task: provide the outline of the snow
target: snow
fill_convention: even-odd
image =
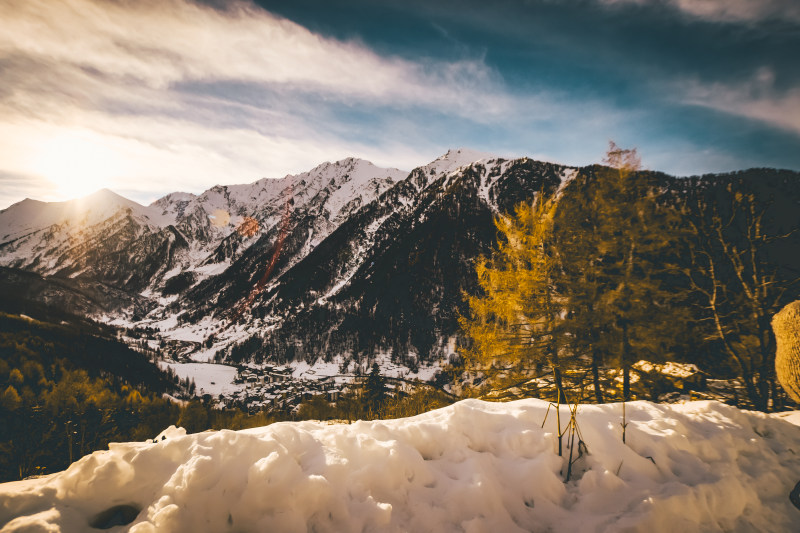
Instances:
[[[354,158],[350,158],[333,164],[327,163],[316,168],[322,176],[322,186],[333,182],[336,186],[326,201],[326,208],[330,214],[328,219],[336,225],[340,214],[350,215],[347,213],[342,213],[342,209],[351,201],[359,196],[364,196],[363,206],[376,198],[390,186],[380,182],[379,178],[388,178],[388,182],[393,184],[407,177],[408,172],[393,168],[389,169],[380,168],[367,161]],[[317,236],[315,242],[320,242],[323,236]]]
[[[0,523],[3,533],[27,531],[84,531],[97,514],[124,503],[140,511],[131,524],[113,530],[134,532],[253,531],[438,531],[442,532],[597,531],[695,532],[704,531],[795,531],[800,512],[791,505],[787,494],[800,478],[800,429],[776,417],[743,411],[713,401],[666,405],[630,402],[627,444],[620,442],[620,404],[580,406],[577,419],[589,452],[575,464],[575,477],[564,483],[565,460],[556,454],[555,417],[551,413],[542,429],[547,402],[531,399],[502,404],[468,400],[414,418],[335,425],[314,422],[280,423],[252,430],[207,432],[191,435],[170,427],[155,442],[116,444],[74,463],[68,470],[44,478],[0,485]]]
[[[122,209],[130,209],[135,216],[142,217],[152,224],[160,220],[156,212],[123,197],[107,189],[103,189],[83,198],[60,202],[45,202],[29,199],[14,204],[0,212],[0,242],[7,242],[37,230],[64,223],[78,227],[92,226],[109,218]],[[155,221],[150,220],[151,215]]]
[[[800,426],[800,411],[791,411],[787,412],[774,413],[772,416],[783,420],[798,426]]]
[[[244,389],[244,385],[238,385],[233,383],[237,373],[237,369],[231,366],[219,364],[203,363],[168,363],[162,362],[158,365],[163,368],[171,368],[182,379],[188,378],[194,379],[196,386],[196,393],[199,397],[204,394],[210,394],[214,397],[218,397],[221,394],[229,395]]]
[[[498,159],[499,156],[466,148],[450,149],[448,152],[422,168],[426,171],[426,174],[437,176],[451,172],[463,167],[482,160]]]
[[[342,362],[341,357],[336,357],[333,361],[327,362],[320,358],[316,360],[313,364],[303,361],[297,361],[289,364],[293,371],[292,376],[296,379],[306,379],[319,380],[323,378],[341,376],[340,367]]]

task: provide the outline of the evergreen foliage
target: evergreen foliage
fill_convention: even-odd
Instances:
[[[240,429],[268,424],[275,419],[261,414],[247,415],[238,410],[220,411],[194,400],[182,407],[163,398],[161,392],[180,393],[176,376],[163,373],[142,354],[113,339],[102,337],[104,330],[87,323],[54,324],[0,312],[0,482],[62,470],[84,455],[106,447],[109,442],[150,440],[171,424],[183,425],[188,431],[200,431],[211,428]]]
[[[370,372],[367,377],[364,387],[362,399],[365,407],[369,412],[378,413],[382,408],[387,396],[387,390],[385,380],[380,373],[380,368],[376,360],[373,364]]]
[[[631,365],[640,358],[656,361],[665,359],[672,352],[675,341],[680,338],[674,328],[690,318],[678,301],[684,296],[672,284],[678,273],[676,250],[684,234],[680,209],[659,200],[661,193],[655,174],[639,171],[640,163],[636,150],[621,149],[612,142],[605,162],[608,167],[595,167],[592,175],[578,177],[564,194],[554,224],[554,239],[561,267],[558,288],[565,302],[565,324],[574,351],[590,358],[596,399],[601,403],[604,398],[598,370],[601,365],[611,365],[620,369],[622,376],[622,399],[627,400],[631,398],[630,383]]]

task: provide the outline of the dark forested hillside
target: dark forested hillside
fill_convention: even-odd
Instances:
[[[106,446],[109,441],[134,439],[152,436],[176,419],[177,408],[161,398],[160,393],[177,390],[177,384],[140,353],[112,338],[107,338],[108,333],[86,321],[43,322],[26,316],[0,313],[0,401],[2,405],[0,446],[4,452],[0,461],[0,478],[11,479],[63,468],[78,457]]]
[[[370,356],[378,350],[390,350],[398,361],[412,366],[421,360],[430,361],[443,354],[449,338],[457,334],[457,315],[463,308],[462,293],[476,288],[473,259],[489,251],[495,239],[492,217],[499,211],[510,209],[516,201],[531,197],[540,190],[552,194],[561,182],[565,167],[523,159],[515,161],[494,160],[469,166],[453,174],[440,175],[428,185],[421,170],[415,170],[407,179],[344,223],[303,260],[285,273],[273,291],[265,292],[252,309],[253,316],[279,315],[285,318],[276,331],[263,338],[262,348],[253,353],[283,360],[349,353],[356,359]]]
[[[154,254],[152,261],[140,256],[133,261],[99,250],[103,272],[64,270],[48,276],[13,269],[1,271],[0,286],[8,296],[1,305],[9,312],[64,310],[111,320],[123,319],[150,332],[169,347],[179,327],[180,337],[198,339],[173,350],[175,357],[203,349],[218,361],[241,362],[246,360],[283,362],[329,358],[365,360],[382,352],[411,368],[419,363],[456,358],[462,337],[456,318],[467,310],[464,296],[478,290],[474,261],[491,253],[498,241],[494,218],[509,215],[520,202],[530,203],[539,192],[550,198],[558,191],[567,220],[584,216],[578,199],[596,186],[600,165],[580,169],[526,159],[504,160],[457,149],[412,172],[403,179],[355,160],[322,165],[312,172],[278,181],[262,180],[250,186],[214,189],[197,198],[171,195],[135,215],[144,222],[174,215],[177,222],[154,228],[171,234],[171,248],[136,242],[136,254]],[[798,277],[795,257],[800,257],[800,221],[800,173],[770,169],[754,169],[735,173],[679,178],[656,172],[639,173],[659,191],[659,203],[670,208],[694,233],[669,248],[682,268],[699,274],[694,280],[674,276],[669,282],[693,313],[693,322],[675,336],[680,340],[669,353],[684,359],[700,359],[715,371],[726,372],[731,356],[709,328],[708,303],[694,285],[706,283],[708,270],[695,252],[705,250],[715,261],[730,297],[717,311],[726,315],[745,308],[748,302],[736,301],[736,265],[721,266],[728,249],[743,253],[753,239],[758,240],[759,270],[775,277],[767,282],[782,289],[780,302],[800,295],[792,280]],[[253,234],[213,227],[207,215],[218,205],[237,208],[230,215],[252,214]],[[31,248],[43,257],[56,257],[45,239]],[[28,246],[39,236],[59,232],[60,225],[27,234]],[[149,265],[130,273],[137,282],[120,281],[132,265]],[[81,244],[82,257],[91,257],[91,242]],[[182,257],[180,265],[170,258],[173,251]],[[654,266],[669,258],[649,257]],[[713,240],[715,232],[724,235],[723,243]],[[758,236],[746,233],[757,223]],[[753,273],[742,267],[738,272],[744,276]],[[746,341],[753,333],[738,332]],[[211,243],[201,238],[215,233]]]

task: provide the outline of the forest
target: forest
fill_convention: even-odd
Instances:
[[[666,195],[657,174],[641,171],[637,150],[621,149],[612,142],[604,165],[582,173],[557,193],[540,193],[531,201],[518,204],[514,213],[496,217],[499,242],[493,253],[476,262],[480,290],[468,296],[469,310],[460,319],[467,338],[466,365],[504,384],[528,381],[533,374],[550,374],[560,401],[597,402],[631,400],[633,366],[639,359],[654,363],[681,361],[695,364],[710,377],[728,379],[745,391],[736,406],[764,411],[781,410],[789,400],[775,380],[775,338],[769,321],[782,307],[800,296],[798,265],[790,258],[798,249],[797,196],[782,208],[776,196],[762,194],[763,183],[753,179],[718,188],[699,180],[686,185],[689,192],[680,203]]]
[[[151,440],[173,423],[193,433],[211,429],[239,429],[262,426],[281,420],[315,419],[322,420],[355,420],[409,416],[452,403],[452,398],[432,390],[424,389],[409,396],[390,397],[385,382],[376,369],[367,376],[364,386],[343,397],[334,405],[317,398],[305,401],[295,413],[247,413],[239,409],[219,409],[190,395],[191,382],[182,382],[172,373],[161,372],[143,351],[134,349],[109,336],[108,330],[84,320],[69,319],[63,314],[59,323],[42,321],[24,315],[0,312],[0,428],[0,483],[63,470],[84,455],[107,448],[110,442],[144,441]]]

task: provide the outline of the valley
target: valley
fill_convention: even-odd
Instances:
[[[320,165],[305,173],[241,185],[214,187],[199,195],[172,193],[145,207],[106,190],[72,202],[50,204],[26,200],[0,212],[0,266],[5,267],[7,289],[22,310],[43,305],[81,314],[118,329],[117,337],[132,346],[142,346],[158,364],[197,384],[194,393],[221,407],[236,405],[250,412],[261,409],[292,412],[310,395],[354,389],[376,361],[383,375],[407,393],[436,380],[441,391],[450,394],[480,378],[462,368],[461,347],[465,341],[457,320],[467,311],[463,295],[476,293],[475,260],[495,247],[494,218],[508,215],[518,202],[540,195],[571,195],[578,175],[591,176],[597,167],[576,168],[524,159],[511,160],[458,148],[408,173],[352,158]],[[800,196],[798,174],[786,171],[754,170],[726,175],[680,178],[651,173],[662,190],[663,201],[677,205],[695,198],[719,198],[741,188],[772,204],[777,230],[793,223],[790,213]],[[740,384],[711,357],[699,358],[686,343],[675,354],[676,360],[697,364],[708,377],[721,379],[729,399]],[[285,387],[271,383],[248,387],[242,375],[250,371],[261,377],[267,368],[286,367]],[[800,249],[797,238],[791,236],[778,253],[787,258]],[[605,382],[613,384],[614,378],[606,372]],[[700,350],[719,349],[708,343]]]

